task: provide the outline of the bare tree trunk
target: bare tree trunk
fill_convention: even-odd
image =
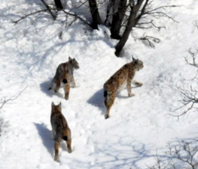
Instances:
[[[138,0],[136,4],[132,3],[134,4],[132,5],[131,6],[130,16],[129,16],[127,24],[124,32],[120,40],[116,46],[116,48],[115,46],[116,50],[115,55],[118,56],[119,56],[119,55],[125,44],[128,39],[128,38],[133,27],[135,27],[136,23],[137,25],[136,18],[137,14],[144,0]]]
[[[98,29],[98,25],[102,23],[98,10],[97,4],[96,0],[89,0],[89,4],[90,10],[92,17],[92,24],[91,24],[93,29]]]
[[[111,30],[111,38],[115,39],[119,39],[121,38],[120,34],[120,30],[122,25],[123,18],[124,18],[127,7],[127,0],[112,0],[113,2],[113,16]]]
[[[63,10],[63,6],[62,5],[61,0],[54,0],[55,5],[58,11],[59,10]]]

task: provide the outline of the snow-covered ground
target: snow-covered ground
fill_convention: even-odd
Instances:
[[[168,142],[174,142],[181,139],[194,139],[198,137],[198,120],[196,111],[192,111],[179,119],[170,115],[174,109],[182,106],[179,101],[182,97],[178,91],[177,86],[184,87],[189,84],[196,73],[196,69],[186,64],[184,57],[189,56],[188,49],[196,47],[198,40],[198,30],[194,25],[198,15],[198,0],[167,0],[166,3],[162,0],[158,1],[156,5],[161,5],[162,1],[166,5],[181,5],[180,7],[167,9],[167,11],[178,23],[168,19],[158,20],[156,24],[162,24],[167,28],[160,31],[154,29],[148,30],[134,29],[133,36],[142,36],[145,31],[147,35],[160,38],[161,42],[153,48],[147,47],[140,41],[135,39],[131,36],[125,47],[121,59],[114,56],[114,46],[117,41],[109,39],[109,30],[102,25],[98,31],[92,31],[79,21],[65,30],[61,23],[61,14],[58,21],[53,22],[47,13],[42,17],[31,17],[22,21],[15,25],[11,21],[26,13],[39,8],[39,1],[27,0],[1,0],[0,11],[0,87],[1,99],[8,99],[16,96],[24,90],[17,99],[9,101],[2,109],[0,116],[4,121],[0,138],[0,169],[52,169],[56,168],[73,169],[123,169],[136,168],[143,169],[155,163],[156,150],[162,155]],[[108,120],[105,120],[105,108],[103,102],[103,84],[113,73],[126,63],[131,61],[132,56],[138,58],[144,62],[144,68],[137,73],[135,79],[143,83],[142,87],[131,89],[136,96],[128,99],[126,90],[121,91],[116,98]],[[52,100],[56,103],[62,102],[62,111],[67,120],[72,132],[72,145],[73,151],[70,155],[66,150],[66,146],[63,142],[60,149],[60,163],[54,162],[54,143],[51,130],[50,117]],[[63,62],[67,61],[69,56],[75,57],[81,68],[75,71],[75,76],[77,87],[71,89],[70,98],[67,102],[63,97],[64,92],[62,88],[57,95],[47,89],[58,65]],[[62,40],[57,36],[63,31]]]

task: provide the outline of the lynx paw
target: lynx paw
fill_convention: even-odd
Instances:
[[[128,94],[129,97],[131,97],[135,96],[135,94]]]
[[[69,94],[67,92],[65,95],[65,100],[68,100],[69,98]]]
[[[108,119],[109,117],[109,115],[107,115],[106,114],[105,119]]]
[[[71,153],[72,153],[72,149],[68,149],[68,152]]]
[[[54,161],[59,162],[60,162],[57,156],[55,156],[54,159]]]

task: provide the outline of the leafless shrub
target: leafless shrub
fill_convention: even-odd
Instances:
[[[198,21],[197,19],[194,23],[194,25],[198,30]]]
[[[187,169],[197,169],[198,167],[198,141],[196,140],[192,141],[182,141],[181,143],[174,145],[169,144],[168,147],[169,147],[169,151],[167,152],[173,159],[179,161],[177,162],[181,162],[183,167]]]
[[[190,84],[188,88],[181,87],[177,87],[179,92],[182,96],[182,99],[180,101],[182,104],[183,105],[174,110],[174,112],[181,111],[182,111],[182,113],[176,114],[170,114],[178,118],[183,115],[184,115],[190,111],[190,110],[194,109],[198,109],[196,106],[196,105],[198,102],[198,90]],[[198,85],[198,81],[197,77],[198,73],[198,65],[196,61],[198,53],[198,49],[197,48],[193,49],[190,49],[188,50],[189,56],[184,58],[187,64],[196,68],[196,72],[194,77],[189,81],[195,83]]]
[[[51,16],[54,21],[55,21],[57,17],[57,9],[54,5],[50,5],[45,2],[45,0],[41,0],[41,1],[45,7],[45,9],[38,10],[33,12],[31,12],[20,17],[19,19],[12,21],[14,24],[17,24],[24,19],[28,18],[32,16],[35,16],[39,14],[45,14],[47,11]],[[65,15],[66,21],[65,19],[66,26],[69,26],[73,24],[76,19],[77,21],[77,19],[81,21],[85,24],[91,27],[93,26],[84,19],[84,18],[77,14],[73,11],[69,10],[63,10],[65,9],[61,10],[62,11],[66,14]],[[74,8],[73,10],[77,9],[84,5],[84,4],[88,2],[86,0],[84,3],[80,3],[79,6]],[[69,16],[71,21],[68,21]]]
[[[0,114],[1,116],[2,111],[4,107],[8,102],[16,100],[25,90],[27,87],[25,88],[15,96],[8,98],[10,99],[2,98],[0,100]],[[0,135],[1,137],[2,130],[4,123],[4,119],[0,116],[0,131]]]
[[[178,87],[178,90],[181,94],[182,95],[182,99],[180,101],[182,104],[183,105],[174,110],[174,112],[177,112],[178,110],[182,110],[182,113],[176,114],[171,114],[171,115],[176,117],[179,118],[179,117],[184,115],[189,112],[189,111],[193,109],[198,109],[195,106],[196,103],[197,105],[198,101],[198,95],[197,97],[198,91],[194,89],[192,88],[194,87],[190,86],[190,89],[186,89]]]
[[[191,61],[189,61],[189,60],[186,56],[185,59],[186,63],[197,68],[198,68],[198,64],[196,62],[196,57],[198,53],[198,49],[196,48],[192,49],[191,47],[188,51],[189,55],[190,53]]]
[[[168,150],[164,153],[167,155],[159,156],[157,153],[154,158],[156,162],[153,166],[147,166],[147,169],[189,169],[197,169],[198,167],[198,141],[196,140],[182,140],[182,141],[174,143],[174,142],[168,144]]]
[[[154,158],[155,158],[156,163],[152,166],[147,166],[147,169],[171,169],[170,166],[171,166],[169,161],[167,161],[167,158],[160,157],[156,151],[156,154]]]

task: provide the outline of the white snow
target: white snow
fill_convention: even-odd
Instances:
[[[16,96],[25,89],[18,98],[7,103],[2,109],[0,116],[4,121],[0,138],[0,169],[52,169],[56,168],[73,169],[121,169],[138,168],[143,169],[154,163],[154,156],[157,150],[162,155],[168,142],[172,142],[182,139],[190,138],[194,139],[198,137],[197,129],[198,125],[197,111],[192,111],[178,119],[172,116],[174,110],[182,105],[179,101],[182,97],[179,92],[177,86],[184,87],[192,83],[192,79],[196,73],[196,69],[186,64],[184,57],[189,56],[187,49],[197,47],[198,37],[198,29],[194,27],[198,14],[198,0],[181,0],[155,1],[158,7],[162,2],[167,5],[182,5],[176,8],[170,8],[166,10],[178,23],[165,19],[156,20],[157,25],[163,25],[167,28],[159,30],[152,29],[148,30],[134,29],[133,35],[139,37],[145,33],[158,38],[162,41],[153,48],[146,46],[140,41],[130,37],[120,58],[114,56],[114,46],[118,42],[109,38],[110,34],[108,28],[101,25],[98,30],[91,31],[87,26],[78,21],[73,25],[66,29],[62,26],[63,14],[61,14],[57,21],[53,22],[48,14],[40,16],[27,18],[15,25],[11,21],[16,20],[24,14],[40,9],[41,1],[25,0],[1,0],[0,12],[0,86],[2,99],[8,99]],[[143,83],[142,87],[131,89],[136,97],[128,98],[126,90],[121,91],[117,96],[110,113],[110,118],[105,120],[105,108],[103,102],[103,85],[109,77],[123,65],[131,60],[132,55],[144,62],[144,68],[137,73],[135,79]],[[67,120],[72,132],[72,144],[73,152],[69,155],[66,146],[63,142],[60,149],[60,163],[54,162],[54,143],[52,135],[50,120],[51,106],[53,100],[57,104],[62,102],[62,111]],[[57,95],[47,89],[58,65],[67,61],[69,56],[76,58],[81,68],[75,71],[76,88],[71,88],[70,98],[67,102],[63,97],[64,92],[62,88]],[[63,30],[62,40],[57,36]],[[71,6],[72,2],[66,2]],[[73,3],[79,2],[74,0]]]

